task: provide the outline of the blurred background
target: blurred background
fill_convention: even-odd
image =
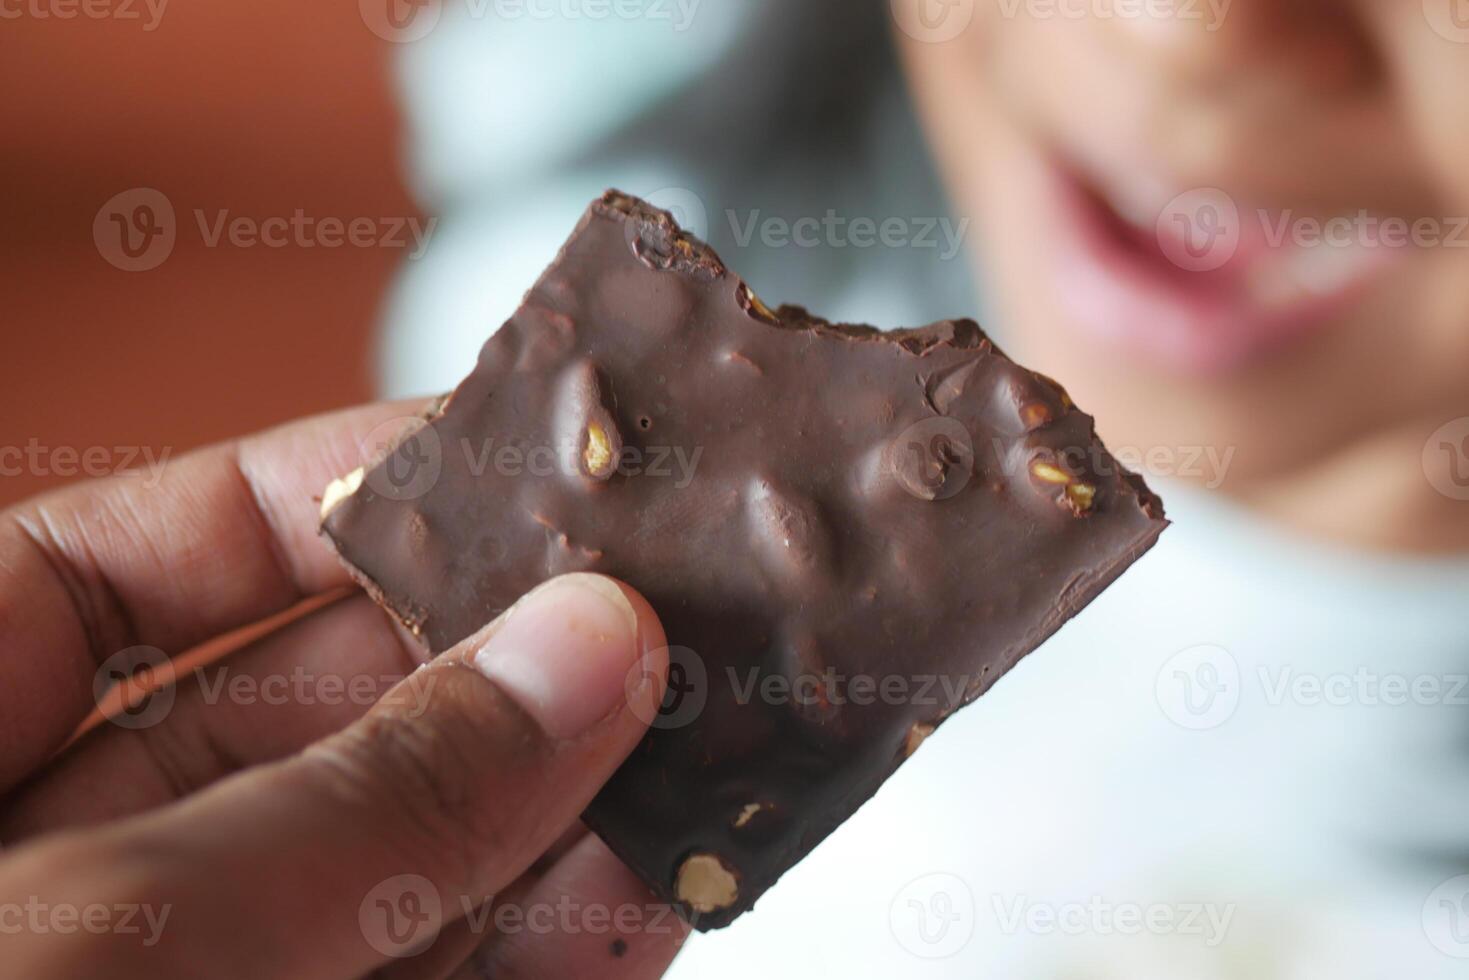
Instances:
[[[260,221],[302,213],[316,217],[417,216],[404,169],[404,120],[394,84],[393,47],[369,31],[351,3],[309,7],[268,0],[262,3],[110,5],[100,18],[65,5],[6,8],[0,76],[11,95],[1,110],[6,149],[0,160],[4,331],[10,351],[0,361],[0,416],[5,422],[5,442],[45,450],[37,465],[11,467],[0,481],[0,502],[8,503],[81,474],[87,449],[100,470],[120,465],[144,447],[175,452],[311,412],[370,399],[375,386],[370,352],[385,298],[402,262],[402,250],[373,247],[322,248],[287,235],[279,247],[214,245],[199,231],[194,212]],[[172,206],[177,233],[171,250],[131,262],[93,235],[103,207],[132,219],[138,189],[158,191]]]
[[[653,200],[714,246],[770,303],[801,303],[828,317],[893,327],[975,314],[1016,358],[1063,380],[1112,446],[1163,493],[1176,524],[1146,559],[975,707],[944,727],[865,809],[730,930],[694,939],[673,970],[676,977],[822,976],[1314,980],[1469,977],[1469,231],[1468,5],[1455,0],[350,0],[324,5],[178,0],[74,8],[62,0],[34,0],[4,12],[3,297],[7,356],[0,359],[0,505],[74,478],[136,468],[204,443],[355,401],[447,391],[548,262],[589,201],[610,185]],[[1383,246],[1385,221],[1427,232]],[[1343,241],[1320,242],[1331,221],[1347,221]]]
[[[42,0],[4,19],[5,126],[3,276],[12,353],[0,363],[0,414],[47,458],[0,479],[0,502],[11,502],[91,470],[79,458],[99,446],[115,466],[147,446],[158,456],[389,391],[438,391],[456,382],[489,332],[507,317],[592,197],[614,184],[670,207],[712,239],[773,296],[817,306],[874,268],[898,291],[875,287],[829,315],[916,321],[971,309],[964,263],[911,261],[906,279],[875,251],[764,248],[758,238],[741,242],[717,208],[758,201],[764,217],[795,217],[839,206],[873,211],[873,191],[937,217],[943,207],[898,75],[884,16],[849,16],[826,0],[784,10],[767,3],[654,3],[655,17],[560,17],[555,5],[486,4],[338,3],[306,11],[288,3],[112,3],[93,16]],[[868,168],[887,162],[887,178],[874,189]],[[122,220],[138,256],[125,255]],[[823,70],[809,70],[817,38]],[[345,225],[364,221],[354,242]]]

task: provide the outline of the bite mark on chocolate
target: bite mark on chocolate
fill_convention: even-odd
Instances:
[[[747,284],[741,283],[736,292],[737,302],[744,311],[752,316],[771,324],[780,324],[780,319],[775,312],[771,310]]]

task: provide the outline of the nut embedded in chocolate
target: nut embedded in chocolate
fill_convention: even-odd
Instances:
[[[1076,482],[1069,485],[1065,492],[1067,499],[1074,511],[1078,514],[1089,511],[1095,502],[1096,488],[1089,484]]]
[[[1038,479],[1045,483],[1062,487],[1062,493],[1058,500],[1060,504],[1072,512],[1074,516],[1083,516],[1091,511],[1096,500],[1097,486],[1082,481],[1062,468],[1043,459],[1037,459],[1031,463],[1030,471]]]
[[[765,809],[764,804],[758,803],[752,803],[744,806],[733,822],[733,825],[736,829],[745,827],[755,815]]]
[[[1033,402],[1022,406],[1020,413],[1021,420],[1027,431],[1034,431],[1050,423],[1053,417],[1050,408],[1042,402]]]
[[[615,461],[610,440],[604,427],[594,420],[588,423],[585,448],[583,454],[583,461],[589,475],[599,479],[607,479],[615,469]]]
[[[345,476],[332,480],[324,490],[322,496],[320,513],[323,520],[344,500],[356,493],[362,485],[365,475],[365,468],[359,467]]]
[[[737,877],[718,856],[707,853],[697,853],[686,858],[680,867],[675,884],[675,895],[679,901],[700,914],[714,913],[732,907],[739,897],[739,886]]]
[[[1042,460],[1038,460],[1031,465],[1031,472],[1039,479],[1048,483],[1064,486],[1069,484],[1072,479],[1070,474],[1058,467]]]

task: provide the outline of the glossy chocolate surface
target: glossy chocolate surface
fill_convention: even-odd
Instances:
[[[707,247],[681,233],[668,215],[612,191],[591,209],[513,318],[485,344],[477,366],[423,431],[405,441],[326,517],[323,531],[368,587],[436,652],[471,634],[545,578],[580,569],[615,575],[639,589],[660,613],[675,653],[671,690],[655,727],[585,814],[586,821],[656,891],[705,929],[728,924],[869,797],[937,724],[986,690],[1149,548],[1166,525],[1160,501],[1115,462],[1059,385],[1013,364],[967,319],[897,333],[829,324],[793,307],[770,312]]]

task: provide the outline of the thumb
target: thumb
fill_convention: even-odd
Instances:
[[[441,925],[468,914],[521,875],[577,817],[641,738],[662,697],[667,660],[663,630],[649,605],[631,588],[599,575],[570,575],[545,583],[481,631],[407,678],[353,726],[284,762],[247,771],[179,804],[82,836],[63,835],[15,855],[0,874],[0,893],[64,892],[87,901],[170,910],[151,947],[116,935],[88,937],[107,946],[105,953],[76,937],[32,936],[20,959],[42,976],[63,960],[76,965],[106,954],[115,975],[185,976],[208,964],[217,976],[356,976],[435,937]]]

